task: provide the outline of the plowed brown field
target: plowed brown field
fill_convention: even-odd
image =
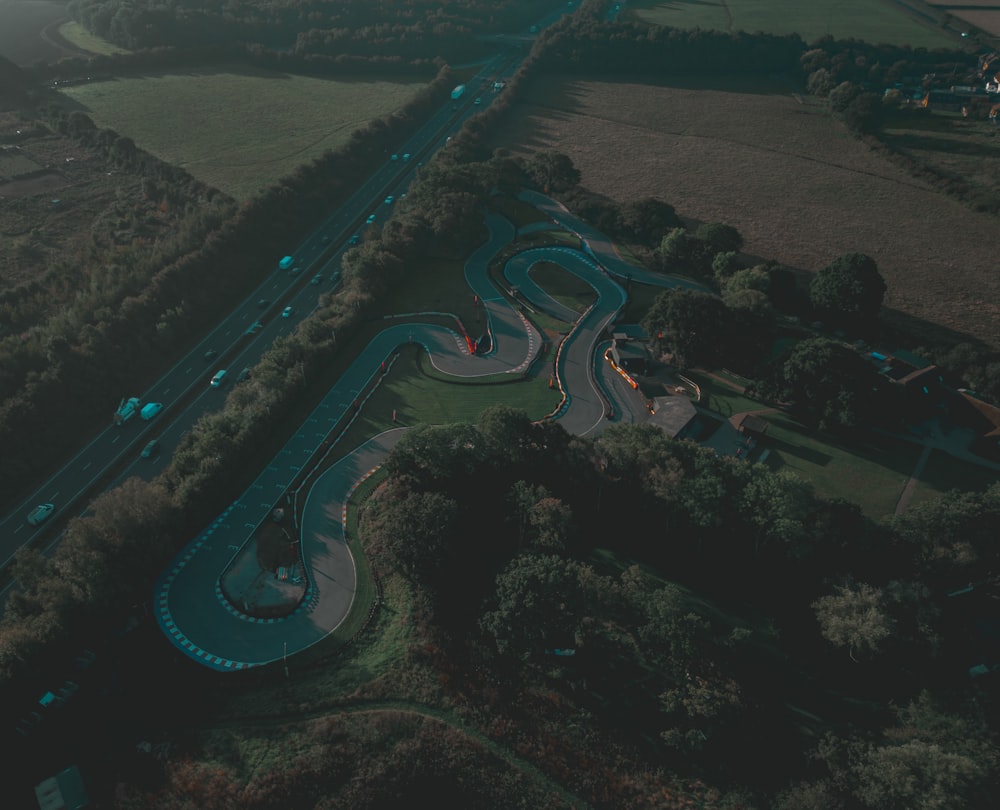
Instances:
[[[581,80],[575,77],[551,77],[535,83],[495,142],[519,153],[548,149],[565,151],[581,171],[583,186],[620,201],[654,195],[674,205],[680,215],[696,220],[725,222],[738,228],[744,237],[746,252],[813,273],[843,253],[858,251],[874,256],[888,284],[886,307],[927,322],[928,340],[935,326],[974,336],[1000,348],[1000,219],[977,213],[928,187],[853,137],[815,100],[797,95],[791,86],[778,80],[677,80],[668,85]]]

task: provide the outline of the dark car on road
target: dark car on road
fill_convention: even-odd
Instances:
[[[49,518],[54,511],[55,507],[53,503],[46,503],[36,506],[28,516],[26,521],[32,526],[38,526]]]

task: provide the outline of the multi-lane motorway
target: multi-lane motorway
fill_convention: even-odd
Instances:
[[[176,557],[158,583],[153,607],[161,627],[175,645],[200,663],[218,670],[234,671],[269,663],[307,648],[334,631],[351,610],[356,587],[355,566],[344,535],[343,516],[352,485],[382,462],[403,431],[395,430],[375,437],[335,465],[306,489],[299,527],[307,588],[306,597],[292,614],[279,620],[254,618],[249,607],[229,602],[220,584],[227,566],[276,506],[285,502],[296,479],[313,464],[337,425],[353,412],[355,401],[364,409],[363,395],[399,345],[422,344],[436,368],[454,376],[467,377],[523,372],[538,356],[542,336],[495,286],[488,272],[489,263],[514,236],[513,226],[499,215],[487,216],[490,239],[470,256],[465,267],[465,280],[487,310],[491,343],[487,354],[473,354],[460,334],[438,325],[411,321],[388,326],[370,341],[309,417],[247,491]],[[601,336],[627,300],[623,284],[594,257],[608,248],[601,234],[587,230],[588,240],[599,246],[588,251],[557,247],[530,249],[513,255],[503,269],[508,284],[518,287],[521,299],[540,309],[547,309],[575,325],[559,348],[554,372],[567,401],[557,417],[565,429],[578,435],[596,435],[614,421],[639,421],[649,417],[643,399],[600,359]],[[564,308],[534,282],[530,269],[539,262],[555,263],[593,286],[598,299],[583,316]],[[677,286],[681,281],[622,265],[617,270],[663,287]],[[584,226],[566,215],[566,225],[580,231]],[[556,205],[540,196],[534,200],[540,206]]]
[[[398,198],[425,157],[444,145],[446,138],[483,107],[474,104],[473,99],[480,96],[487,105],[492,97],[489,86],[491,79],[509,70],[520,56],[505,52],[488,61],[467,84],[468,90],[457,106],[450,100],[398,149],[398,154],[410,154],[410,161],[392,161],[387,153],[385,164],[293,252],[297,273],[289,273],[276,269],[259,287],[147,392],[122,391],[121,396],[139,396],[143,402],[164,402],[165,410],[148,423],[137,416],[121,427],[112,425],[110,417],[119,396],[109,395],[109,426],[93,437],[65,465],[0,520],[0,567],[7,566],[22,546],[41,537],[57,539],[59,526],[67,519],[84,511],[98,484],[134,475],[150,478],[158,473],[184,433],[206,412],[222,407],[226,389],[211,389],[207,382],[218,369],[227,368],[234,377],[243,367],[254,366],[276,337],[293,331],[299,321],[313,311],[320,293],[328,292],[339,276],[340,258],[350,236],[362,229],[368,214],[372,212],[378,225],[392,213],[383,200],[390,194]],[[44,525],[33,527],[26,520],[35,504],[54,503],[57,511]],[[160,440],[161,454],[141,460],[139,451],[154,437]],[[246,334],[258,319],[265,325],[255,334]],[[279,316],[285,305],[293,306],[291,318]],[[324,278],[318,286],[309,283],[317,273]],[[216,356],[206,361],[208,351]]]

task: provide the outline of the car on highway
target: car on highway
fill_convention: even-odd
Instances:
[[[292,306],[287,306],[283,309],[282,314],[282,318],[289,318],[293,314],[294,310]]]
[[[365,223],[369,225],[374,223],[376,218],[376,214],[372,212],[368,217]]]
[[[323,235],[321,239],[321,244],[325,244],[329,243],[330,239],[331,238],[327,235]]]
[[[146,445],[143,449],[140,454],[142,458],[150,458],[158,452],[160,448],[159,440],[154,439],[149,442]]]
[[[260,298],[257,302],[257,307],[263,309],[269,306],[270,302],[267,298]]]
[[[205,352],[203,356],[206,362],[209,362],[217,356],[218,352],[214,349],[210,349]]]
[[[397,154],[392,154],[391,159],[393,161],[398,161],[399,159],[399,155]]]
[[[38,526],[47,520],[54,511],[55,507],[53,503],[47,503],[36,506],[28,516],[27,519],[28,524],[32,526]]]
[[[316,274],[312,279],[310,283],[313,285],[319,285],[323,280],[323,274]]]
[[[410,157],[410,153],[404,153],[402,157],[402,158],[404,162],[409,161]]]
[[[260,320],[256,321],[247,329],[246,334],[249,335],[255,335],[263,328],[263,324]]]
[[[210,387],[219,388],[224,384],[227,373],[227,370],[223,369],[216,372],[210,380]]]
[[[482,101],[483,100],[479,97],[478,97],[474,100],[474,104],[477,105],[481,105]]]
[[[393,195],[390,195],[385,198],[384,202],[386,205],[390,205],[394,202],[394,198],[395,199]]]
[[[353,234],[349,240],[349,245],[357,245],[360,241],[360,234]]]

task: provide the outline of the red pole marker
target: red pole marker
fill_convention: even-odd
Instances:
[[[392,414],[392,422],[395,423],[397,422],[397,414],[395,409],[393,409]]]
[[[386,373],[386,365],[384,361],[382,361],[381,366],[381,371],[383,374]]]

